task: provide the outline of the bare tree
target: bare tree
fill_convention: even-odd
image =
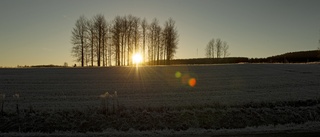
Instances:
[[[127,65],[130,65],[131,63],[131,58],[133,49],[132,47],[132,43],[134,42],[133,38],[134,32],[134,23],[135,17],[131,15],[128,15],[127,20],[128,25],[127,36]]]
[[[83,40],[85,41],[86,45],[84,48],[84,54],[85,58],[84,56],[85,62],[84,60],[85,66],[89,66],[88,65],[90,62],[90,47],[88,41],[87,43],[87,39]]]
[[[222,53],[222,41],[219,37],[216,41],[215,48],[216,46],[216,54],[217,58],[220,58]]]
[[[112,58],[117,66],[124,65],[130,65],[132,62],[132,53],[141,53],[145,62],[146,58],[150,58],[147,60],[152,64],[160,64],[160,60],[167,60],[168,63],[173,58],[177,48],[178,40],[178,36],[174,21],[171,18],[165,22],[163,29],[159,24],[159,21],[155,18],[150,26],[144,18],[141,22],[139,18],[131,15],[125,16],[117,16],[109,25],[102,14],[97,14],[90,20],[85,19],[83,15],[76,22],[76,26],[72,32],[72,44],[73,42],[72,54],[76,59],[77,62],[81,62],[81,66],[88,65],[93,66],[95,61],[99,67],[113,64]]]
[[[138,53],[140,49],[139,45],[140,35],[140,29],[139,31],[140,25],[140,18],[131,15],[127,15],[129,16],[123,18],[127,19],[123,22],[126,22],[126,25],[124,29],[125,30],[127,31],[123,32],[125,37],[126,37],[125,41],[126,43],[127,49],[126,51],[127,55],[126,60],[127,58],[127,65],[133,64],[132,63],[132,57],[133,53]]]
[[[115,47],[115,61],[117,66],[120,66],[120,60],[121,60],[120,56],[120,52],[121,38],[121,29],[122,23],[121,18],[122,17],[118,16],[114,19],[113,24],[113,26],[111,27],[112,39],[113,44]]]
[[[209,58],[214,58],[214,54],[215,50],[214,49],[215,45],[215,41],[213,37],[209,42],[206,47],[206,57]]]
[[[222,54],[224,58],[230,55],[229,51],[228,53],[229,45],[227,44],[228,43],[224,41],[222,44],[221,50],[222,48]]]
[[[152,22],[149,27],[149,31],[148,35],[149,41],[150,43],[148,48],[149,62],[150,63],[154,65],[155,63],[154,64],[156,57],[156,32],[159,25],[159,23],[158,19],[154,18]]]
[[[161,55],[162,57],[161,52],[162,54],[161,50],[163,50],[163,41],[162,37],[163,35],[161,25],[160,27],[158,19],[155,18],[152,23],[151,23],[149,27],[149,31],[148,35],[149,41],[150,43],[148,48],[149,56],[149,63],[154,64],[152,65],[158,64],[160,63]]]
[[[216,51],[216,56],[217,58],[226,57],[230,55],[229,51],[228,53],[229,45],[228,46],[227,42],[223,41],[220,39],[219,38],[215,40],[214,38],[211,40],[210,40],[206,47],[206,57],[209,58],[214,58],[215,53]]]
[[[87,25],[88,33],[87,38],[89,42],[90,48],[90,58],[91,66],[93,66],[94,60],[94,55],[95,51],[94,53],[95,45],[94,45],[96,42],[96,32],[94,26],[94,20],[87,20],[86,27]]]
[[[155,31],[155,35],[156,39],[155,38],[156,42],[156,47],[157,61],[157,65],[159,65],[160,61],[159,63],[160,59],[160,55],[162,47],[161,46],[161,33],[162,35],[161,30],[162,30],[160,26],[157,26]]]
[[[141,23],[142,33],[142,39],[143,43],[142,52],[143,59],[144,61],[142,62],[145,62],[145,59],[146,55],[145,57],[146,47],[146,33],[148,25],[148,24],[145,18],[144,18]]]
[[[76,60],[80,62],[82,67],[84,66],[85,54],[85,47],[86,45],[85,40],[87,33],[86,19],[83,15],[76,21],[75,26],[72,31],[72,39],[71,37],[72,44],[75,46],[72,48],[72,52],[73,56],[77,58]]]
[[[105,45],[104,40],[105,39],[104,35],[106,30],[105,29],[107,28],[106,21],[103,15],[101,14],[99,14],[94,17],[94,26],[96,30],[97,36],[97,65],[100,66],[101,66],[101,57],[103,57]]]
[[[164,44],[166,52],[166,58],[167,64],[169,64],[171,59],[173,59],[174,55],[176,52],[178,41],[178,34],[177,30],[175,26],[175,21],[171,18],[169,18],[169,20],[165,22],[163,33]]]
[[[139,44],[140,36],[140,32],[139,30],[140,26],[139,28],[140,24],[139,26],[140,22],[140,18],[136,17],[133,17],[132,27],[133,29],[133,35],[134,49],[134,53],[138,53],[141,51],[139,51],[140,49]]]
[[[103,29],[103,45],[102,43],[103,47],[103,53],[102,51],[103,59],[103,66],[107,66],[108,64],[107,59],[108,61],[108,46],[109,34],[110,36],[109,32],[109,28],[107,23],[106,23]]]
[[[81,64],[82,60],[81,53],[82,55],[81,50],[81,46],[79,43],[78,45],[74,45],[72,48],[71,52],[72,56],[72,57],[76,58],[73,60],[76,62],[80,62]]]
[[[129,49],[130,44],[129,46],[129,36],[130,38],[129,25],[128,19],[125,15],[124,17],[122,17],[120,21],[121,23],[120,29],[121,31],[121,65],[125,65],[125,53],[126,55],[125,49],[126,51],[125,47],[126,45]]]

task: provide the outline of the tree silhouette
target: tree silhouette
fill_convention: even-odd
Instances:
[[[217,58],[220,58],[222,53],[222,41],[219,37],[216,41],[215,48],[216,46],[216,54]]]
[[[205,54],[207,58],[214,58],[215,53],[216,51],[216,57],[219,58],[224,57],[224,58],[230,55],[229,51],[228,53],[229,46],[226,41],[223,41],[219,38],[215,40],[216,39],[212,38],[207,45],[205,50],[206,52]]]
[[[143,46],[142,49],[143,62],[145,62],[145,59],[146,55],[145,57],[146,47],[146,33],[148,25],[148,24],[145,18],[144,18],[141,23],[142,33]]]
[[[74,46],[72,49],[72,55],[76,57],[76,61],[82,62],[81,63],[82,68],[84,65],[85,47],[86,45],[85,40],[87,33],[87,28],[86,24],[87,20],[83,15],[76,21],[75,26],[72,31],[72,37],[71,39]]]
[[[96,41],[96,33],[94,25],[94,20],[87,20],[87,23],[86,23],[88,31],[87,31],[88,33],[87,38],[89,42],[88,45],[90,45],[90,56],[91,66],[95,65],[94,64],[94,52],[95,54],[94,50]]]
[[[159,45],[160,38],[160,34],[161,28],[160,28],[158,19],[154,18],[152,23],[150,24],[149,29],[149,41],[150,43],[148,49],[149,47],[149,64],[150,62],[153,66],[154,65],[157,58],[158,52],[158,48],[157,48],[160,44]]]
[[[162,35],[161,31],[161,27],[159,26],[157,26],[155,32],[155,34],[156,38],[155,36],[156,40],[155,38],[156,42],[155,40],[156,44],[156,51],[157,65],[161,64],[160,63],[160,58],[161,48],[162,50],[161,45],[162,45],[161,40],[161,33]]]
[[[135,17],[131,15],[128,15],[127,20],[127,28],[128,26],[127,35],[127,59],[126,57],[127,61],[127,65],[130,65],[133,48],[132,49],[133,37],[133,25],[134,19]]]
[[[73,45],[72,50],[72,55],[76,60],[77,62],[81,62],[81,66],[90,64],[90,66],[94,66],[95,62],[97,66],[105,66],[114,64],[118,66],[125,65],[132,65],[132,55],[135,53],[141,53],[143,57],[143,62],[147,61],[151,64],[161,64],[161,60],[166,60],[167,64],[173,58],[177,48],[178,40],[178,33],[175,25],[175,21],[171,18],[166,21],[163,29],[159,24],[158,19],[154,19],[151,24],[148,24],[146,19],[141,20],[140,18],[132,15],[124,16],[116,16],[109,25],[102,14],[98,14],[89,20],[82,16],[77,20],[75,26],[72,31],[72,36],[71,40]]]
[[[130,35],[130,30],[131,28],[129,26],[130,22],[128,20],[126,16],[122,17],[124,18],[120,18],[121,26],[120,25],[121,35],[121,65],[125,65],[125,53],[126,55],[125,49],[126,51],[125,46],[127,46],[129,52],[130,45],[129,41]]]
[[[214,49],[215,45],[215,41],[213,37],[209,42],[206,47],[206,57],[209,58],[214,58],[214,54],[215,50]]]
[[[115,61],[117,66],[120,66],[120,59],[121,61],[120,54],[120,53],[121,35],[120,37],[121,33],[121,18],[122,17],[118,16],[114,19],[113,24],[112,28],[111,26],[112,40],[113,44],[115,47]]]
[[[225,40],[222,44],[221,50],[222,48],[222,54],[224,58],[230,55],[229,51],[228,53],[229,46]]]
[[[139,26],[140,22],[140,18],[136,17],[133,17],[132,27],[133,29],[133,37],[134,47],[134,51],[132,52],[136,53],[140,53],[139,41],[140,37],[140,30],[139,32],[140,24]]]
[[[105,41],[106,37],[105,36],[107,25],[106,26],[106,21],[103,15],[101,14],[99,14],[94,17],[94,27],[96,31],[97,35],[97,65],[100,66],[101,66],[101,57],[104,57]],[[103,60],[104,62],[104,59]]]
[[[171,18],[169,18],[169,20],[165,22],[163,33],[164,44],[166,52],[166,58],[167,64],[170,64],[170,60],[173,59],[174,55],[176,52],[178,41],[178,34],[177,30],[175,26],[175,21]]]

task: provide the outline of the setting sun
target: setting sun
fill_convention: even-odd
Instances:
[[[133,55],[132,58],[133,64],[140,64],[142,61],[142,57],[140,53],[137,53]]]

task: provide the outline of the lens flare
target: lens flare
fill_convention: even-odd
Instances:
[[[189,86],[194,87],[196,84],[196,79],[194,78],[189,79],[189,83],[188,81],[189,85]]]
[[[184,85],[192,87],[195,87],[197,82],[195,76],[192,75],[194,74],[190,74],[186,73],[188,74],[183,74],[179,71],[176,71],[174,74],[177,79],[181,80],[181,84]]]
[[[176,79],[177,78],[180,78],[181,76],[181,72],[177,71],[175,74]]]
[[[187,85],[190,78],[190,75],[188,74],[184,74],[181,78],[181,80],[182,84]]]

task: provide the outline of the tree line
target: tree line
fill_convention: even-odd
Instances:
[[[170,18],[161,26],[157,18],[154,18],[151,23],[148,23],[146,19],[142,19],[133,15],[121,16],[116,16],[112,21],[108,22],[102,14],[98,14],[93,17],[94,18],[88,19],[83,15],[78,18],[72,31],[72,35],[71,40],[73,45],[72,50],[72,55],[75,59],[75,61],[80,63],[82,67],[85,66],[109,66],[114,65],[119,66],[132,65],[132,55],[138,53],[142,55],[143,63],[152,65],[156,65],[164,61],[165,61],[168,65],[173,58],[177,48],[178,42],[178,32],[174,20]]]
[[[219,58],[224,57],[224,58],[230,55],[229,51],[228,53],[229,46],[226,41],[222,41],[220,38],[216,39],[212,38],[207,45],[205,51],[206,51],[205,54],[207,58],[216,58],[214,57]]]

